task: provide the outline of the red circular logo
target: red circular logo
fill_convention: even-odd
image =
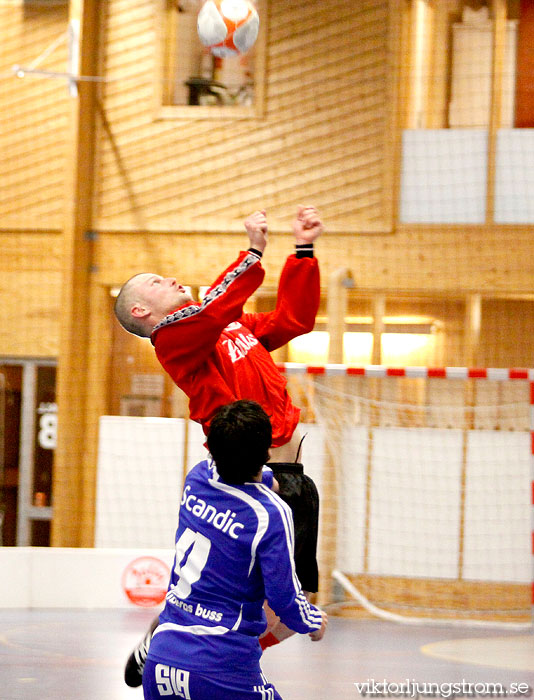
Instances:
[[[169,567],[158,558],[150,556],[142,556],[130,562],[124,571],[122,577],[122,587],[128,598],[134,604],[141,607],[153,607],[159,605],[165,598],[168,586],[170,573]]]

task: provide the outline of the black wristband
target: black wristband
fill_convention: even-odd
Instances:
[[[307,257],[312,259],[314,256],[314,247],[313,243],[306,243],[304,244],[296,244],[295,249],[296,247],[296,256],[298,259]]]
[[[257,249],[251,247],[251,248],[248,249],[248,252],[250,252],[256,255],[261,259],[263,254],[262,252]]]

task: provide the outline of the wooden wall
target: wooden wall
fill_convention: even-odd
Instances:
[[[166,17],[158,9],[163,3],[108,0],[102,29],[105,40],[102,55],[102,71],[110,81],[102,89],[103,114],[99,138],[98,190],[95,203],[95,227],[101,230],[155,230],[172,231],[241,230],[244,215],[264,206],[270,213],[273,229],[284,227],[289,214],[303,198],[321,207],[332,231],[391,231],[390,198],[391,162],[392,74],[389,47],[387,0],[329,0],[270,0],[262,19],[268,27],[265,115],[259,119],[200,119],[193,114],[188,118],[160,119],[154,99],[163,75],[155,38]]]
[[[64,81],[37,78],[28,74],[25,78],[14,77],[12,65],[29,66],[58,39],[57,48],[46,58],[46,69],[53,71],[66,70],[67,44],[66,34],[68,5],[51,3],[49,8],[3,1],[0,6],[0,156],[2,164],[0,194],[0,228],[7,231],[11,228],[27,230],[61,229],[63,222],[64,211],[63,182],[65,171],[65,149],[67,138],[67,92]]]
[[[532,293],[534,277],[534,247],[531,228],[527,227],[416,227],[402,226],[392,235],[343,235],[326,233],[317,245],[325,288],[328,275],[340,265],[347,266],[353,271],[357,288],[363,291],[391,289],[399,291],[454,294],[480,291],[495,295],[511,293],[526,294]],[[176,274],[184,284],[205,284],[211,282],[221,265],[232,260],[237,251],[247,244],[246,234],[154,234],[150,235],[105,233],[100,235],[96,253],[101,284],[117,284],[136,272],[154,268],[164,275]],[[289,227],[291,216],[288,211],[288,233],[272,235],[265,257],[266,285],[275,287],[283,259],[292,251],[292,238]]]
[[[0,328],[0,354],[10,356],[58,356],[59,320],[62,255],[61,231],[65,206],[63,184],[67,135],[67,93],[64,83],[56,80],[15,77],[12,66],[29,66],[57,40],[57,45],[45,62],[49,70],[65,70],[67,51],[66,37],[68,4],[52,4],[46,9],[22,3],[0,2],[0,296],[5,318]]]
[[[18,231],[12,232],[0,232],[0,297],[3,309],[3,320],[0,326],[0,355],[6,356],[57,357],[59,350],[59,319],[62,273],[61,236],[59,232]]]

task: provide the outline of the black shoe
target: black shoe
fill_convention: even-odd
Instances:
[[[133,688],[141,686],[142,682],[143,671],[147,656],[153,631],[152,626],[145,636],[132,652],[127,661],[124,673],[124,678],[126,685]]]

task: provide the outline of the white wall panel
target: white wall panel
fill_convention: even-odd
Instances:
[[[530,437],[527,433],[490,431],[471,431],[469,435],[467,457],[464,554],[463,574],[466,579],[493,581],[528,582],[532,580],[531,561],[528,555],[530,539]]]
[[[404,130],[402,140],[402,156],[400,221],[404,223],[462,223],[481,224],[485,221],[487,164],[487,134],[486,130],[466,129],[424,129],[420,130]]]
[[[370,573],[390,575],[455,578],[458,572],[460,490],[462,454],[462,434],[460,430],[381,428],[374,430],[372,484],[370,507],[370,536],[369,567]]]

